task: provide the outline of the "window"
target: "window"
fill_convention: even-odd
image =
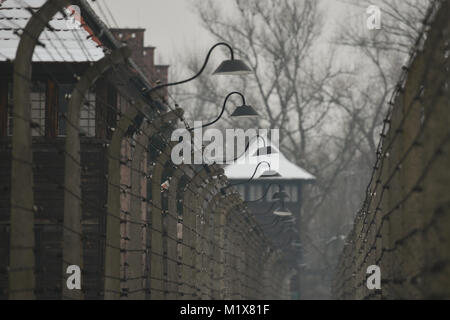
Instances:
[[[238,192],[239,192],[243,199],[245,199],[245,186],[241,185],[237,185],[239,186],[236,186]]]
[[[292,202],[297,202],[299,201],[298,194],[298,185],[292,185],[291,188],[291,196]]]
[[[81,133],[87,136],[91,137],[95,137],[95,122],[96,118],[95,109],[95,92],[92,91],[87,94],[84,102],[82,107],[80,111],[80,129]]]
[[[249,185],[249,200],[251,201],[256,200],[261,198],[263,194],[261,193],[263,192],[262,185],[260,184]]]
[[[80,119],[79,123],[80,131],[81,135],[92,137],[95,137],[96,133],[96,97],[95,90],[93,87],[86,96],[82,106],[80,110]],[[59,85],[58,92],[58,136],[66,136],[66,121],[64,115],[67,111],[68,104],[69,102],[68,95],[71,95],[74,88],[73,84],[65,84]]]
[[[47,86],[46,82],[39,81],[32,84],[30,93],[31,121],[31,132],[33,136],[42,136],[46,135],[46,128],[49,136],[66,136],[66,120],[64,115],[67,111],[68,103],[68,98],[74,88],[74,84],[61,84],[57,86],[57,92],[49,85]],[[87,94],[80,111],[80,118],[79,125],[81,134],[87,136],[92,137],[96,137],[96,94],[94,88]],[[6,134],[10,136],[13,134],[13,85],[11,81],[7,85],[7,105]],[[58,95],[52,99],[52,92]],[[47,98],[47,89],[53,90],[49,92]]]
[[[68,101],[68,97],[72,92],[74,86],[71,84],[61,84],[59,85],[58,86],[58,136],[65,136],[66,134],[66,122],[64,114],[67,112]]]
[[[265,188],[269,188],[266,195],[266,200],[267,202],[271,202],[274,200],[272,199],[274,194],[279,191],[279,189],[278,185],[273,185],[269,187],[270,184],[266,184],[265,187]]]
[[[260,199],[263,195],[263,186],[262,184],[258,184],[256,185],[255,186],[255,199]]]
[[[290,197],[285,201],[290,202],[298,202],[298,189],[297,185],[293,184],[289,185],[285,185],[284,190],[288,195]]]
[[[298,192],[298,185],[296,184],[292,184],[279,182],[281,183],[282,190],[290,197],[285,199],[286,202],[297,202],[299,201]],[[267,190],[266,201],[270,202],[273,201],[273,195],[278,192],[280,191],[278,185],[272,185],[268,191]],[[266,187],[264,188],[268,188],[269,184],[268,184],[264,186]]]
[[[249,185],[248,188],[248,199],[246,199],[250,201],[254,199],[255,199],[255,186],[253,185]]]
[[[46,105],[46,87],[44,83],[40,82],[35,82],[32,86],[30,97],[31,101],[31,110],[32,132],[32,136],[44,136],[45,134]]]
[[[45,83],[41,82],[34,82],[31,87],[30,98],[31,114],[30,112],[31,120],[31,132],[33,136],[45,136],[46,105],[46,87]],[[12,136],[13,132],[13,85],[11,81],[8,85],[8,96],[7,100],[8,108],[8,127],[7,134]]]

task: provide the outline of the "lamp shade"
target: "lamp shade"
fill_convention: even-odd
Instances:
[[[254,108],[249,105],[241,105],[243,106],[238,106],[231,115],[231,117],[241,117],[239,118],[246,117],[257,117],[258,115],[258,114],[254,109]]]
[[[252,73],[252,71],[244,61],[236,59],[233,59],[229,60],[224,60],[214,72],[213,74],[216,75],[247,75]]]
[[[262,178],[266,178],[281,177],[281,176],[277,171],[269,169],[269,170],[263,172],[261,176],[259,177]]]
[[[287,208],[286,207],[284,202],[282,202],[280,206],[275,209],[273,213],[275,215],[284,217],[288,216],[292,216],[292,212]]]
[[[285,191],[279,191],[275,193],[274,193],[272,197],[272,200],[283,200],[290,197],[288,195]]]

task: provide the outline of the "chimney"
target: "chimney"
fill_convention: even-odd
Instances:
[[[145,29],[141,28],[112,28],[111,31],[118,41],[125,43],[132,51],[131,57],[141,69],[152,85],[156,85],[158,83],[168,83],[168,65],[155,65],[154,61],[155,55],[155,47],[148,46],[144,46],[144,35]],[[162,91],[161,98],[167,101],[168,95],[168,91],[166,87],[160,91]]]
[[[168,81],[168,70],[169,66],[167,65],[158,65],[154,66],[154,79],[159,82],[162,83],[167,83]],[[162,89],[162,96],[167,102],[168,96],[168,89],[167,87]]]
[[[151,74],[152,76],[151,78],[155,78],[154,77],[152,74],[154,69],[154,59],[155,47],[144,47],[142,51],[142,59],[144,66],[146,70],[145,71],[149,73],[149,79]]]
[[[112,28],[111,31],[118,41],[120,41],[124,43],[131,49],[132,53],[132,59],[141,65],[142,56],[142,52],[144,45],[144,35],[145,29],[141,28]]]

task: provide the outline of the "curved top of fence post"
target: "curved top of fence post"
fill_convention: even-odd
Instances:
[[[18,69],[27,71],[31,64],[32,56],[40,35],[48,23],[55,14],[71,3],[67,0],[48,0],[39,10],[32,15],[24,29],[19,42],[16,54],[14,66],[15,71]]]
[[[218,188],[215,193],[214,189],[218,187],[217,186],[218,182],[212,177],[216,176],[223,175],[224,171],[220,166],[215,166],[208,170],[204,170],[206,178],[203,179],[203,182],[205,182],[205,187],[200,183],[202,190],[198,192],[199,200],[203,202],[199,202],[199,208],[203,208],[206,207],[206,204],[211,204],[211,202],[220,191]],[[200,174],[197,178],[201,178]]]
[[[115,50],[110,54],[106,55],[101,59],[93,63],[91,67],[88,68],[84,74],[83,74],[73,90],[71,98],[69,101],[68,110],[70,110],[70,107],[77,107],[76,101],[75,97],[80,96],[82,100],[85,94],[90,87],[94,84],[97,79],[111,67],[118,64],[122,63],[128,59],[131,55],[131,51],[129,47],[124,46]]]
[[[226,183],[226,180],[220,175],[219,174],[216,183],[214,187],[217,191],[217,192],[213,194],[209,200],[208,206],[206,208],[207,211],[211,211],[212,212],[218,208],[221,202],[222,193],[220,191],[222,185],[223,187]]]
[[[216,164],[212,165],[203,165],[201,169],[196,172],[194,176],[189,183],[190,184],[196,186],[194,187],[199,187],[200,184],[210,177],[212,178],[213,174],[218,175],[223,175],[224,173],[223,169],[219,166],[219,165]]]
[[[194,211],[197,207],[194,203],[199,203],[201,204],[200,200],[204,200],[204,198],[198,198],[202,194],[197,189],[201,187],[201,181],[205,181],[210,173],[212,172],[224,170],[218,166],[213,166],[213,171],[211,171],[211,168],[203,166],[199,171],[195,172],[193,176],[188,183],[184,186],[183,203],[183,214],[187,214]],[[210,189],[206,191],[211,192]]]
[[[173,110],[166,113],[159,114],[159,116],[152,120],[148,120],[149,125],[143,130],[146,135],[150,137],[160,130],[161,126],[165,123],[172,121],[178,118],[181,118],[185,111],[181,108],[177,108]]]

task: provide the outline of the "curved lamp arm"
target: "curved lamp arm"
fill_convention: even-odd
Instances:
[[[199,71],[193,76],[187,79],[176,82],[171,83],[161,84],[152,88],[147,91],[147,93],[149,93],[162,88],[181,84],[186,83],[193,80],[199,76],[204,70],[207,64],[211,54],[213,50],[217,47],[221,45],[225,46],[229,49],[231,57],[231,60],[234,60],[234,54],[231,46],[228,44],[224,42],[220,42],[212,46],[208,52],[203,65]]]
[[[243,203],[252,203],[257,202],[265,198],[268,192],[273,185],[280,185],[277,183],[273,183],[269,184],[269,185],[264,192],[263,196],[261,198],[254,200],[246,201]]]
[[[187,130],[192,131],[196,129],[203,128],[204,128],[209,126],[217,122],[222,116],[225,110],[226,104],[228,100],[231,96],[236,94],[240,96],[242,99],[243,105],[245,105],[245,98],[242,93],[235,91],[230,93],[226,96],[226,97],[223,104],[222,109],[220,113],[216,119],[210,122],[205,124],[200,127],[190,128]]]
[[[231,187],[248,183],[253,180],[260,165],[264,163],[268,165],[270,170],[270,163],[266,161],[262,161],[259,163],[258,164],[249,180],[243,182],[232,184],[227,185],[229,186],[224,187],[221,189],[223,192],[227,189]]]

